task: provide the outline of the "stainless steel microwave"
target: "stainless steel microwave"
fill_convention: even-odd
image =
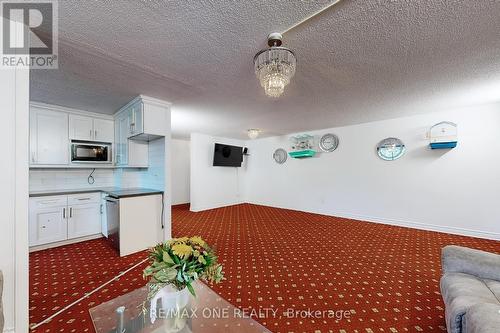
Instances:
[[[71,142],[71,163],[112,163],[112,159],[111,144],[107,144],[82,142]]]

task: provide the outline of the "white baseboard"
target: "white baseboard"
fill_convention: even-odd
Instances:
[[[246,203],[242,201],[237,201],[233,202],[230,202],[220,203],[204,206],[194,206],[191,202],[190,211],[194,212],[198,212],[212,209],[219,208],[236,205]]]
[[[343,212],[322,211],[320,210],[316,211],[310,210],[301,210],[283,206],[275,205],[272,206],[268,204],[259,202],[248,202],[251,204],[259,205],[277,208],[300,211],[311,213],[344,218],[368,222],[404,227],[421,230],[439,232],[457,235],[480,238],[492,240],[500,240],[500,233],[490,232],[470,229],[447,226],[436,225],[411,221],[368,216]]]
[[[33,246],[29,248],[29,253],[47,249],[75,243],[91,240],[100,238],[105,237],[101,234],[96,234],[94,235],[86,236],[63,241],[46,244],[41,245]]]

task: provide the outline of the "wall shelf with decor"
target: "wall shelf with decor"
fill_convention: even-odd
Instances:
[[[430,141],[429,145],[431,149],[451,149],[456,147],[458,142],[457,135],[457,124],[451,122],[445,121],[436,124],[430,128],[428,135]]]
[[[303,135],[298,135],[290,137],[291,143],[291,151],[288,153],[290,157],[295,158],[307,158],[316,156],[316,151],[313,149],[314,145],[314,136],[307,134],[301,134]]]

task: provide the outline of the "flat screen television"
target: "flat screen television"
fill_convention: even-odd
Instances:
[[[215,143],[214,151],[214,155],[213,166],[234,167],[241,167],[243,159],[243,148],[241,147],[228,145],[217,143]]]

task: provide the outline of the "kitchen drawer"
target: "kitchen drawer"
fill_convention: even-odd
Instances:
[[[67,205],[67,196],[65,195],[60,195],[58,196],[47,196],[34,198],[30,198],[30,206],[35,209],[42,208],[65,206]]]
[[[68,195],[68,206],[83,204],[97,203],[100,204],[101,200],[100,192],[90,192],[92,193],[87,193]]]

